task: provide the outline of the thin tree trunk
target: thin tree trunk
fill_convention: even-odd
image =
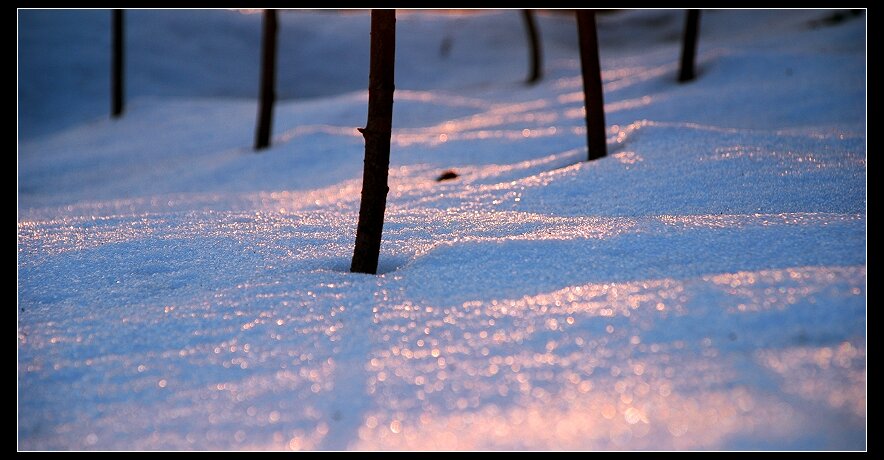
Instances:
[[[535,19],[533,10],[522,10],[522,15],[528,36],[530,49],[530,72],[526,82],[530,85],[538,82],[542,77],[542,57],[539,32]]]
[[[111,113],[112,117],[117,118],[121,117],[124,109],[124,18],[122,9],[114,9],[112,12],[112,35],[111,104]]]
[[[700,10],[694,9],[690,9],[686,11],[686,19],[683,40],[683,45],[680,64],[680,71],[678,81],[683,82],[692,81],[695,77],[695,60],[698,37]]]
[[[388,177],[393,107],[395,47],[395,10],[371,10],[371,36],[368,115],[366,127],[359,129],[365,140],[365,151],[363,181],[359,216],[354,253],[351,265],[351,272],[376,274],[377,270],[388,187]]]
[[[595,16],[595,10],[577,10],[577,17],[582,76],[584,93],[587,131],[588,160],[593,160],[606,156],[607,152],[603,94]]]
[[[258,118],[254,149],[261,150],[270,146],[272,127],[273,107],[275,98],[277,29],[278,29],[277,13],[276,9],[265,9],[263,17],[261,72]]]

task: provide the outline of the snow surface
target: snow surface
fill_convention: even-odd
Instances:
[[[628,11],[598,17],[610,156],[587,164],[575,24],[565,15],[540,15],[547,77],[533,88],[520,83],[528,71],[524,32],[516,10],[466,14],[400,13],[390,190],[378,276],[348,273],[358,211],[363,142],[355,129],[366,121],[368,13],[288,12],[281,14],[279,93],[272,150],[252,154],[260,16],[224,11],[130,11],[127,15],[127,112],[121,121],[107,120],[108,16],[107,11],[19,11],[18,444],[27,449],[866,449],[866,15],[829,26],[819,21],[832,11],[704,11],[701,21],[698,80],[686,85],[675,84],[682,11]],[[434,177],[452,167],[461,177],[437,184]]]

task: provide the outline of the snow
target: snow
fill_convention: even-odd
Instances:
[[[462,13],[404,12],[399,14],[391,176],[379,275],[348,274],[359,204],[363,143],[355,129],[366,121],[368,12],[288,12],[281,14],[279,92],[272,149],[257,155],[250,150],[254,127],[260,16],[226,11],[128,11],[127,110],[121,121],[107,120],[108,12],[23,10],[19,12],[18,439],[20,449],[618,449],[866,449],[866,16],[820,27],[831,11],[703,11],[697,81],[676,85],[681,10],[628,11],[598,16],[610,156],[587,163],[575,23],[567,15],[539,15],[547,76],[533,88],[520,83],[528,71],[524,34],[517,11]],[[433,180],[449,167],[461,176],[452,182]]]

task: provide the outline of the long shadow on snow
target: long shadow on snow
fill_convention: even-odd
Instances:
[[[604,239],[546,240],[467,243],[442,246],[419,258],[399,271],[409,298],[435,305],[456,305],[472,300],[510,299],[547,292],[569,286],[597,282],[604,283],[669,278],[687,278],[710,274],[763,269],[826,265],[864,265],[864,223],[853,224],[832,225],[810,228],[791,226],[731,229],[700,229],[663,235],[639,233]]]

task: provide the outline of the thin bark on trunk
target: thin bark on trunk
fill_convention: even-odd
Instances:
[[[694,9],[690,9],[686,11],[686,19],[683,40],[683,44],[680,63],[680,70],[678,82],[687,82],[695,79],[695,61],[698,37],[699,27],[700,10]]]
[[[528,37],[530,52],[530,72],[526,82],[530,85],[538,82],[542,77],[542,56],[539,32],[534,15],[534,10],[522,10],[522,15]]]
[[[124,109],[124,19],[123,10],[115,8],[112,12],[112,31],[111,98],[111,113],[112,117],[117,118],[121,117]]]
[[[371,34],[368,117],[366,127],[359,129],[365,140],[365,151],[363,181],[358,225],[354,252],[351,265],[351,272],[375,274],[377,270],[388,187],[388,177],[393,107],[395,44],[395,10],[371,10]]]
[[[261,150],[270,146],[272,129],[273,107],[275,100],[276,60],[277,31],[278,27],[277,14],[276,9],[265,9],[263,17],[261,72],[258,118],[255,140],[254,150]]]
[[[587,133],[588,159],[589,161],[606,156],[607,152],[603,94],[595,16],[595,10],[577,10],[577,18],[582,75],[585,105]]]

